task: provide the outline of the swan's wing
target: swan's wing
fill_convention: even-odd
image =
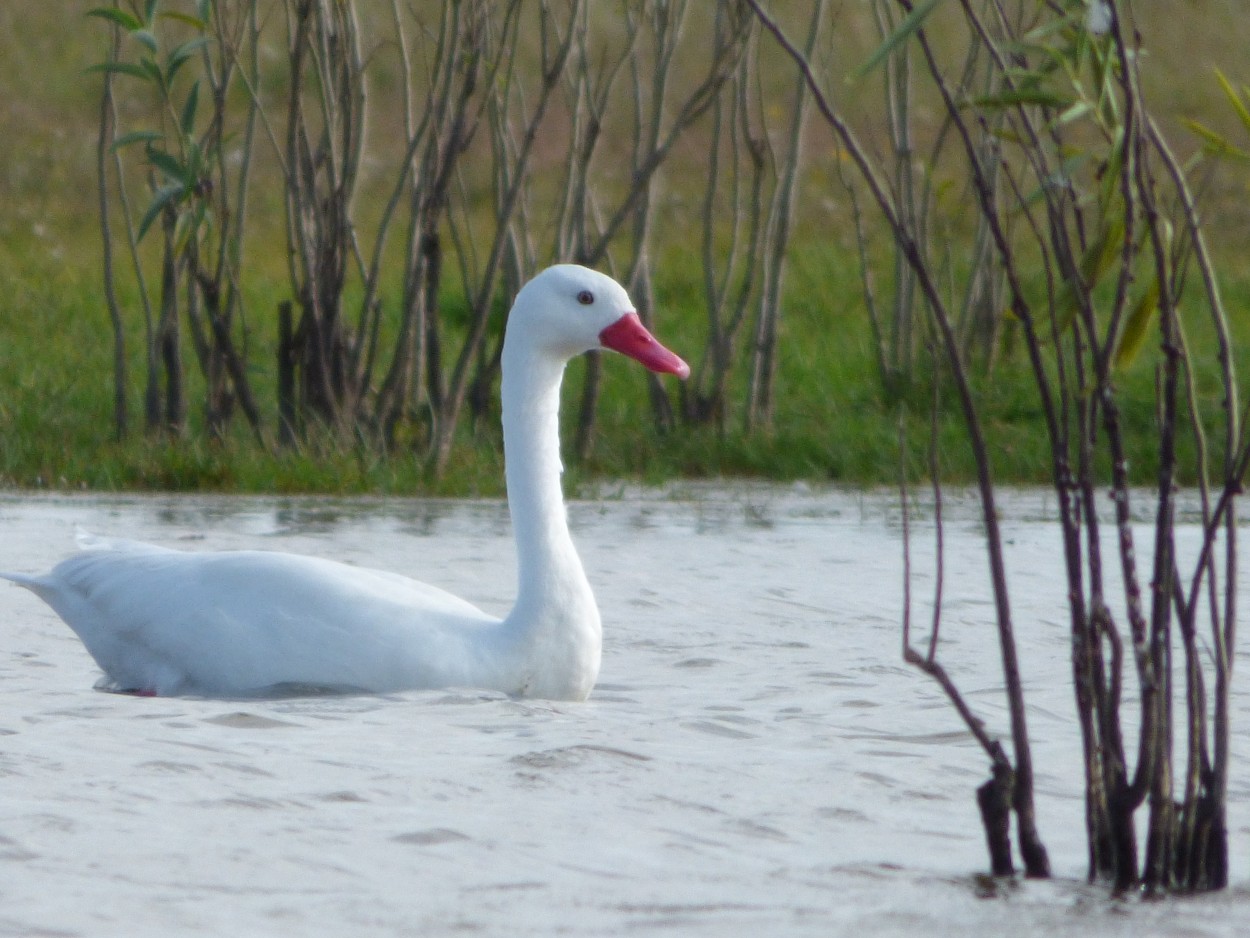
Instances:
[[[81,527],[76,529],[75,536],[76,543],[81,551],[115,551],[135,554],[144,553],[177,553],[174,550],[149,543],[128,539],[97,535]]]
[[[82,552],[93,551],[114,551],[134,556],[146,554],[169,554],[178,552],[171,549],[144,542],[125,539],[97,536],[81,528],[77,528],[75,538],[76,543]],[[0,571],[0,579],[6,579],[33,591],[46,600],[58,590],[58,573],[62,567],[58,566],[56,570],[46,574],[29,574],[13,571]]]
[[[17,579],[47,601],[75,631],[115,685],[161,693],[246,694],[283,684],[379,690],[456,683],[457,670],[471,666],[476,636],[499,621],[443,590],[400,576],[309,557],[261,551],[186,553],[130,542],[112,542],[77,553],[43,576]]]

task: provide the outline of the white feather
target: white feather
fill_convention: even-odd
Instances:
[[[505,619],[494,618],[448,592],[396,574],[353,567],[325,559],[264,551],[187,552],[79,532],[80,551],[44,575],[0,574],[38,594],[76,631],[113,688],[165,695],[245,696],[287,687],[382,691],[464,685],[548,698],[581,699],[588,695],[598,674],[601,651],[600,615],[568,532],[559,477],[558,403],[563,367],[570,356],[600,345],[599,334],[633,311],[626,292],[608,277],[579,267],[561,265],[545,271],[522,289],[510,314],[503,358],[503,409],[507,481],[519,558],[519,589],[515,607]],[[638,355],[648,366],[685,375],[687,366],[657,345],[665,360],[652,348]]]

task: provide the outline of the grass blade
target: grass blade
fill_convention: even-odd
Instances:
[[[1219,69],[1216,69],[1216,76],[1233,108],[1247,131],[1250,131],[1250,113],[1238,92]]]

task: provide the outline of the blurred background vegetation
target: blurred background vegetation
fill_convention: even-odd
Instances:
[[[367,109],[350,200],[349,242],[340,245],[343,347],[360,358],[375,348],[373,368],[355,385],[318,401],[308,357],[296,363],[294,417],[280,419],[279,307],[292,303],[295,323],[310,322],[309,281],[293,263],[288,213],[314,210],[334,187],[315,165],[296,208],[282,170],[292,117],[289,84],[293,2],[121,4],[153,42],[120,20],[88,15],[100,0],[0,6],[0,277],[0,482],[18,486],[496,493],[502,485],[493,360],[509,295],[526,276],[553,260],[585,260],[625,281],[662,340],[696,365],[696,380],[679,390],[615,362],[574,364],[565,391],[571,479],[734,475],[876,484],[898,475],[899,419],[926,429],[934,385],[921,331],[892,379],[864,299],[861,258],[886,301],[898,278],[888,236],[857,237],[854,200],[833,135],[810,115],[791,64],[727,3],[407,3],[355,0],[351,8]],[[1230,140],[1248,142],[1215,70],[1237,87],[1250,83],[1249,27],[1236,0],[1135,0],[1145,96],[1182,158],[1192,158],[1204,144],[1184,123],[1193,119]],[[899,20],[881,20],[888,3],[773,4],[795,37],[812,36],[812,58],[868,146],[884,159],[898,147],[887,106],[890,68],[857,74]],[[999,477],[1024,483],[1049,479],[1048,449],[1026,363],[995,325],[992,348],[968,349]],[[1222,278],[1238,351],[1246,351],[1250,277],[1243,259],[1250,222],[1244,167],[1208,159],[1192,169]],[[159,135],[105,153],[126,423],[119,434],[114,339],[104,281],[97,166],[106,73],[90,66],[168,57],[203,34],[165,93],[131,74],[111,73],[115,122],[105,127],[109,142],[141,130]],[[429,88],[450,12],[468,32],[449,60],[449,88],[463,93],[478,124],[458,160],[437,153],[402,180],[399,175]],[[144,147],[181,158],[178,122],[188,117],[186,141],[210,139],[212,68],[240,68],[222,101],[230,122],[206,167],[152,217],[132,263],[125,238],[173,176]],[[250,108],[255,108],[243,258],[228,262],[216,288],[237,291],[237,304],[214,333],[202,277],[239,214],[212,203],[228,186],[196,181],[238,178]],[[1148,349],[1123,369],[1126,428],[1149,449],[1157,358]],[[169,369],[145,356],[157,344],[164,274],[177,278],[169,309],[176,321],[182,408],[167,409]],[[973,474],[960,421],[943,406],[937,426],[942,473],[957,481]],[[932,173],[931,207],[944,232],[958,236],[968,193],[961,180]],[[305,78],[310,153],[321,140],[329,74]],[[938,112],[919,87],[908,104],[917,153],[938,130]],[[490,266],[502,195],[513,181],[500,166],[524,174],[497,264]],[[240,30],[255,9],[255,46],[243,31],[232,58],[213,34],[214,17],[230,9]],[[379,248],[376,294],[367,277],[390,196],[397,191],[408,212]],[[965,40],[937,11],[925,26],[960,64]],[[928,471],[924,432],[909,433],[904,463],[917,476]],[[441,274],[432,280],[421,246],[437,235]],[[568,56],[541,109],[544,68]],[[450,167],[446,191],[431,194],[432,164]],[[503,64],[496,73],[470,53],[477,41]],[[773,249],[748,250],[753,221]],[[186,265],[189,236],[199,252],[195,270]],[[1021,15],[1042,15],[1047,5],[1024,2]],[[145,271],[148,323],[135,268]],[[403,350],[406,315],[417,328]],[[430,139],[458,132],[445,122]]]

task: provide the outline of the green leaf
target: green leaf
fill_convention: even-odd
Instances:
[[[146,81],[151,79],[150,72],[140,65],[126,62],[104,62],[87,67],[85,71],[89,73],[96,72],[128,75]]]
[[[176,222],[174,236],[174,252],[180,254],[186,251],[193,237],[198,237],[205,223],[207,216],[207,204],[201,200],[196,202],[190,211],[181,213]]]
[[[154,22],[158,0],[147,0],[145,7],[145,14],[144,18],[145,22],[150,25]]]
[[[1038,87],[1022,87],[991,95],[973,97],[970,102],[977,107],[993,109],[1029,105],[1049,106],[1054,108],[1069,106],[1071,99]]]
[[[172,83],[173,78],[182,65],[192,57],[194,53],[205,46],[208,42],[208,37],[198,37],[181,44],[170,52],[167,58],[166,75],[166,84]]]
[[[1123,246],[1125,232],[1124,219],[1116,216],[1109,221],[1100,229],[1098,238],[1088,245],[1081,261],[1081,274],[1087,286],[1092,289],[1111,266]]]
[[[189,241],[193,222],[193,212],[180,212],[176,218],[173,231],[172,248],[175,255],[180,255],[185,252]]]
[[[191,175],[185,166],[169,153],[152,147],[148,147],[146,154],[150,163],[170,179],[177,182],[181,187],[185,187],[191,180]]]
[[[87,16],[100,18],[113,23],[132,33],[141,29],[143,24],[138,19],[128,12],[119,8],[105,7],[99,7],[88,11]]]
[[[1105,41],[1093,41],[1090,47],[1093,53],[1093,68],[1094,78],[1098,88],[1097,111],[1106,126],[1118,126],[1120,121],[1116,90],[1119,84],[1117,76],[1120,72],[1118,54],[1109,39]],[[1087,32],[1080,34],[1088,38]]]
[[[1007,127],[994,127],[990,129],[991,135],[1006,142],[1020,145],[1024,145],[1024,139],[1018,132],[1011,128]]]
[[[1066,109],[1054,120],[1053,125],[1059,127],[1075,121],[1083,117],[1091,111],[1094,107],[1088,102],[1083,100],[1079,100]]]
[[[120,137],[113,142],[110,149],[115,151],[129,145],[139,142],[145,142],[150,143],[163,139],[163,135],[155,131],[143,130],[128,133]]]
[[[159,47],[159,43],[154,33],[147,29],[139,29],[130,33],[130,36],[142,44],[154,54],[158,53]]]
[[[198,102],[200,83],[198,79],[192,86],[183,107],[180,117],[180,124],[183,134],[189,137],[193,133]]]
[[[1181,119],[1191,132],[1205,140],[1204,150],[1217,158],[1229,158],[1240,161],[1250,161],[1250,153],[1230,143],[1227,139],[1195,120],[1187,119]]]
[[[193,186],[197,183],[203,167],[204,159],[203,151],[200,145],[194,141],[190,141],[187,146],[187,158],[183,178],[188,186]]]
[[[1046,18],[1039,26],[1024,34],[1024,41],[1038,43],[1076,25],[1085,14],[1082,9],[1063,17]]]
[[[925,21],[941,0],[921,0],[901,22],[895,30],[874,52],[867,62],[852,74],[852,79],[859,80],[869,74],[888,58],[893,51],[908,40],[921,29]]]
[[[1232,85],[1219,69],[1216,69],[1216,76],[1231,104],[1246,129],[1250,132],[1250,113],[1237,90]]]
[[[156,192],[141,221],[137,236],[138,240],[142,240],[148,230],[164,209],[173,201],[180,200],[186,191],[185,187],[179,184],[164,186]]]
[[[1199,121],[1183,117],[1183,123],[1194,133],[1199,136],[1211,147],[1217,149],[1225,149],[1233,147],[1223,136],[1208,128]]]
[[[1080,279],[1072,278],[1064,281],[1055,305],[1055,313],[1060,331],[1065,331],[1072,322],[1081,306],[1079,290],[1091,295],[1096,286],[1118,257],[1124,242],[1125,232],[1123,217],[1114,217],[1106,222],[1099,230],[1097,237],[1089,243],[1079,262]]]
[[[1101,170],[1099,188],[1099,204],[1103,211],[1114,203],[1117,197],[1117,189],[1121,183],[1124,164],[1124,150],[1122,130],[1117,135]]]
[[[1119,339],[1114,358],[1115,368],[1125,368],[1133,362],[1143,346],[1150,322],[1157,310],[1160,290],[1159,281],[1155,278],[1134,305],[1126,320]]]
[[[1007,61],[1025,61],[1034,57],[1056,58],[1059,53],[1050,46],[1022,40],[1003,39],[999,44],[1000,50],[1004,53],[1010,54],[1011,58]],[[1008,70],[1012,70],[1008,65]]]
[[[200,17],[176,11],[164,11],[159,14],[161,19],[170,20],[182,23],[191,27],[200,32],[205,32],[208,28],[208,23]]]

